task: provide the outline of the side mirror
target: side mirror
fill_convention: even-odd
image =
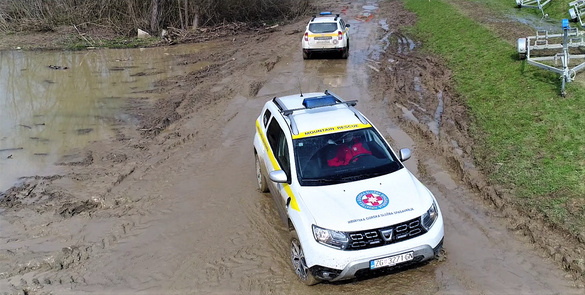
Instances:
[[[348,28],[350,27],[350,24],[348,24],[344,25]]]
[[[276,170],[269,173],[269,178],[273,181],[277,183],[287,183],[288,181],[288,179],[286,173],[282,170]]]
[[[400,158],[400,160],[404,162],[404,161],[408,160],[411,156],[411,152],[410,149],[406,148],[402,148],[404,149],[401,149],[399,154]]]

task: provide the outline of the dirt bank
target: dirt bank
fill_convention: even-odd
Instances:
[[[562,266],[576,274],[580,265],[578,244],[558,236],[531,215],[514,207],[503,190],[488,184],[473,163],[473,142],[466,135],[469,124],[464,105],[449,83],[449,72],[436,57],[425,55],[417,51],[421,44],[400,32],[399,26],[414,23],[415,17],[402,9],[400,2],[330,2],[330,7],[338,12],[344,8],[352,30],[352,51],[348,60],[322,59],[304,61],[297,46],[290,46],[291,39],[297,42],[306,20],[264,31],[239,34],[236,43],[233,36],[215,40],[222,50],[200,52],[189,57],[192,62],[211,61],[213,65],[183,77],[160,82],[156,91],[169,96],[151,105],[142,100],[131,101],[126,111],[141,119],[141,126],[117,125],[115,137],[69,154],[60,161],[66,172],[50,177],[31,177],[7,192],[1,200],[0,290],[8,294],[73,294],[96,293],[182,294],[191,293],[240,294],[365,294],[392,291],[403,294],[582,294],[581,282],[561,271]],[[303,91],[332,90],[341,96],[360,100],[359,107],[397,148],[410,147],[415,153],[406,164],[436,196],[444,213],[446,227],[445,256],[440,260],[390,275],[374,277],[342,284],[324,284],[309,288],[299,284],[289,266],[285,227],[280,224],[271,199],[256,191],[252,155],[253,123],[263,103],[272,96],[297,92],[301,86]]]
[[[469,136],[470,118],[466,115],[464,98],[455,93],[449,83],[449,73],[442,65],[438,58],[426,55],[410,59],[406,64],[399,53],[404,50],[404,45],[397,41],[398,47],[386,53],[380,68],[396,68],[387,75],[376,75],[376,85],[381,85],[381,92],[384,98],[395,104],[398,108],[390,108],[390,113],[410,135],[428,143],[427,152],[440,151],[444,162],[452,172],[484,200],[483,205],[493,210],[490,215],[504,220],[508,229],[526,238],[530,244],[535,244],[543,257],[548,257],[553,260],[560,266],[571,273],[573,278],[582,280],[585,267],[583,260],[585,237],[575,235],[550,225],[540,213],[527,210],[517,202],[507,189],[492,183],[482,174],[481,162],[476,166],[473,155],[474,148],[473,139]],[[514,43],[516,37],[530,34],[534,30],[491,12],[480,4],[463,1],[451,1],[466,14],[491,30],[503,40]],[[398,19],[395,24],[406,23],[404,20]],[[440,125],[438,129],[436,120],[440,115]],[[398,34],[397,39],[405,38]],[[401,4],[393,3],[388,6]]]

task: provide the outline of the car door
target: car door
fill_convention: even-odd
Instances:
[[[290,182],[291,178],[291,172],[289,147],[287,138],[283,130],[276,119],[272,118],[266,131],[268,142],[277,167],[273,167],[269,172],[277,170],[283,170]],[[288,221],[287,206],[289,201],[289,194],[286,190],[290,190],[289,184],[276,183],[270,180],[269,181],[269,188],[274,198],[280,215],[284,222]],[[275,163],[272,160],[271,163]]]

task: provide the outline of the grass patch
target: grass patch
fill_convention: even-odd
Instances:
[[[515,47],[501,40],[485,27],[460,14],[457,9],[444,1],[403,0],[406,8],[417,13],[417,25],[410,32],[424,42],[423,49],[442,56],[453,73],[455,87],[465,100],[473,120],[472,135],[478,144],[474,150],[478,163],[488,172],[492,181],[513,188],[519,204],[537,209],[558,225],[576,232],[585,224],[585,219],[582,214],[585,202],[585,91],[575,82],[567,84],[568,98],[563,98],[559,95],[561,82],[558,75],[518,61]],[[492,4],[497,7],[504,0],[493,0]]]
[[[72,35],[67,39],[65,47],[69,50],[84,50],[89,47],[110,48],[114,49],[146,47],[154,44],[161,41],[157,38],[127,38],[103,39],[95,40],[84,39],[76,35]]]

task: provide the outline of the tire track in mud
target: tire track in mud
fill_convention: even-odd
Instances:
[[[200,273],[191,278],[199,289],[208,290],[221,293],[223,289],[245,292],[249,290],[266,290],[265,284],[266,278],[277,278],[281,275],[274,273],[274,267],[261,267],[273,258],[273,252],[270,248],[258,247],[257,243],[262,240],[260,231],[255,230],[254,223],[261,229],[271,225],[257,219],[245,218],[250,222],[234,224],[237,229],[226,241],[221,248],[216,249],[215,253],[204,259],[195,255],[189,255],[178,271],[174,281],[181,281],[190,279],[186,275],[198,269]],[[248,128],[251,112],[242,109],[248,109],[245,99],[235,97],[233,104],[227,107],[225,111],[227,117],[233,118],[227,122],[220,135],[224,141],[221,145],[225,148],[216,155],[218,159],[210,162],[221,161],[222,154],[240,151],[242,145],[248,145],[251,134],[241,129],[254,129]],[[243,196],[234,195],[243,209],[256,208],[257,198],[262,196],[253,197],[246,193],[239,193]],[[249,177],[248,182],[237,184],[247,179],[229,177],[229,173],[223,177],[235,180],[234,188],[241,187],[246,187],[254,193],[254,186],[253,177]],[[242,171],[248,167],[249,157],[238,157],[234,160],[241,164],[231,163],[231,169]],[[214,169],[206,172],[203,178],[212,177],[216,174],[224,174],[228,171],[220,169]],[[169,283],[168,289],[181,291],[180,284]],[[204,185],[203,192],[214,188]],[[224,188],[224,194],[228,193],[230,189]],[[220,162],[211,166],[223,166]],[[236,115],[231,115],[237,108]],[[221,215],[211,219],[222,218]],[[240,136],[243,132],[247,136]],[[247,215],[245,209],[242,214]],[[250,110],[256,111],[256,107]],[[246,151],[252,153],[247,149],[243,149]],[[229,212],[233,210],[225,209]]]

